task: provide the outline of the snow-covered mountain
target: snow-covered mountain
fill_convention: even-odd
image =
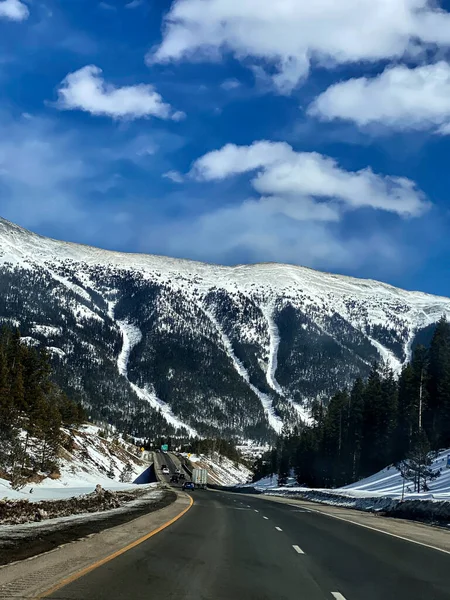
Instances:
[[[225,267],[150,255],[118,253],[44,238],[0,218],[0,320],[19,327],[28,344],[45,345],[53,357],[59,383],[73,396],[82,399],[92,416],[118,425],[136,435],[150,436],[182,429],[191,434],[210,435],[216,433],[266,440],[284,424],[307,417],[310,400],[319,397],[328,398],[336,389],[352,382],[357,375],[366,375],[373,360],[384,358],[397,370],[408,357],[415,338],[426,338],[432,325],[444,314],[450,317],[450,299],[398,289],[382,283],[319,272],[298,266],[265,264]]]

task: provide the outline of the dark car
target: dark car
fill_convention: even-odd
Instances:
[[[182,489],[185,490],[194,490],[195,488],[194,484],[195,483],[186,481],[186,482],[183,483]]]
[[[179,478],[178,474],[173,474],[170,479],[170,482],[177,483],[178,483],[179,479]]]
[[[179,479],[181,480],[185,480],[185,476],[184,473],[180,473],[179,475]]]

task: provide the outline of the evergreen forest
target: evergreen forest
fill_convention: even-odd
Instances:
[[[35,473],[50,474],[56,472],[59,448],[66,440],[61,426],[69,427],[79,425],[86,417],[81,405],[70,400],[65,394],[52,380],[52,371],[48,354],[45,350],[38,350],[25,344],[21,339],[19,332],[3,327],[0,331],[0,477],[11,480],[13,487],[19,487],[22,481],[29,480]]]
[[[284,429],[273,448],[256,462],[254,480],[275,473],[281,486],[293,473],[299,484],[314,487],[339,487],[371,475],[389,465],[396,464],[403,473],[409,473],[412,465],[417,464],[415,471],[425,473],[434,452],[450,447],[450,324],[443,317],[437,325],[429,347],[417,346],[413,349],[411,359],[403,368],[398,378],[385,364],[374,363],[366,380],[357,379],[350,389],[343,389],[334,394],[328,403],[317,401],[313,405],[311,425],[304,428]],[[426,489],[426,479],[421,487],[420,481],[415,482],[417,490]]]

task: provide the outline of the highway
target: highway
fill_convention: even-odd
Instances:
[[[230,493],[198,490],[193,492],[194,505],[183,517],[155,536],[48,596],[60,600],[149,600],[324,600],[450,600],[450,554],[435,550],[321,514],[296,505],[276,503],[257,496],[253,497]]]

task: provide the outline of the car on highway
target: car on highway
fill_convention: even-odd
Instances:
[[[183,484],[182,489],[185,490],[194,490],[195,488],[194,483],[189,481],[185,481]]]
[[[164,474],[170,474],[170,471],[167,466],[163,466],[161,469],[161,472]]]

